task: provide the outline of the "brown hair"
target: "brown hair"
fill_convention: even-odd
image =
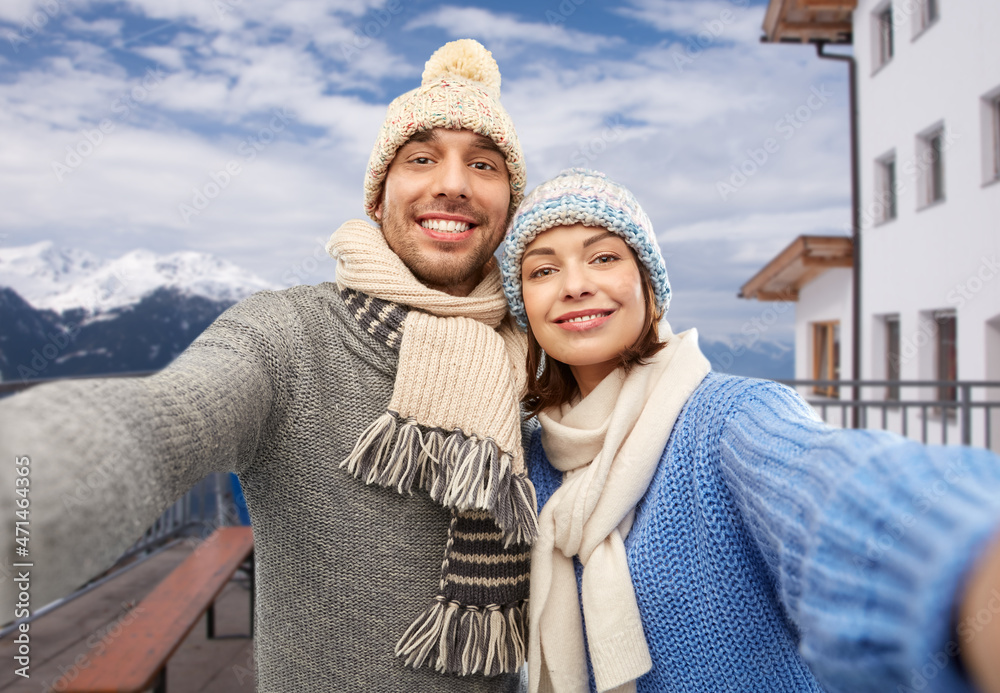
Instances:
[[[545,354],[535,338],[529,323],[527,330],[528,350],[526,362],[527,374],[527,391],[522,401],[529,411],[529,418],[535,416],[542,410],[568,402],[578,391],[578,385],[568,365],[558,361]],[[660,342],[657,325],[663,314],[657,310],[653,286],[647,270],[643,263],[636,261],[639,271],[645,306],[645,321],[640,335],[632,345],[626,347],[619,355],[620,364],[628,374],[634,366],[647,364],[648,360],[666,346],[666,342]]]

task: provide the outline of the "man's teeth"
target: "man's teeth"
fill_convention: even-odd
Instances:
[[[423,228],[440,232],[457,233],[464,232],[470,228],[470,224],[464,222],[434,219],[429,219],[419,222]]]
[[[566,320],[565,322],[580,322],[592,320],[602,317],[606,314],[604,313],[598,313],[590,315],[577,317]]]

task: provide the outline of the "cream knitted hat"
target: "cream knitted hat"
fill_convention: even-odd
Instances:
[[[501,268],[505,292],[511,312],[523,329],[527,329],[527,318],[523,302],[521,270],[521,262],[526,248],[540,232],[559,226],[581,225],[606,228],[622,238],[634,251],[638,260],[645,266],[652,281],[657,309],[664,314],[670,305],[671,291],[664,260],[650,220],[630,191],[598,171],[581,168],[570,168],[538,186],[527,195],[513,218],[504,243]]]
[[[469,130],[492,139],[505,155],[510,180],[511,210],[515,210],[523,196],[526,178],[523,155],[512,121],[500,102],[501,75],[492,54],[476,40],[463,39],[444,44],[426,62],[421,86],[396,98],[390,105],[370,158],[365,179],[365,211],[377,223],[374,213],[381,199],[384,179],[398,148],[417,132],[438,128]]]

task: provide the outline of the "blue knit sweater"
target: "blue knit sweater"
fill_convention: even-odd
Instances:
[[[651,484],[641,502],[625,547],[654,667],[636,683],[639,692],[780,691],[970,691],[957,659],[957,646],[975,635],[976,623],[954,623],[955,596],[972,561],[1000,524],[1000,458],[982,449],[924,446],[887,432],[834,429],[823,424],[796,392],[775,383],[710,373],[686,404],[673,429]],[[542,506],[561,482],[561,474],[548,463],[536,430],[530,444],[529,469]]]

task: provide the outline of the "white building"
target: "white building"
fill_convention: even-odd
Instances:
[[[764,24],[765,41],[829,43],[852,43],[855,62],[858,154],[857,168],[860,263],[859,377],[864,380],[923,380],[1000,381],[1000,39],[1000,1],[988,0],[770,0]],[[832,269],[803,278],[791,270],[787,249],[744,286],[743,296],[767,299],[767,293],[796,291],[796,378],[821,379],[837,371],[844,380],[852,377],[852,274],[850,269]],[[865,388],[861,398],[962,400],[963,392],[954,388],[902,387]],[[973,423],[978,441],[983,442],[986,415],[980,406]],[[1000,392],[974,387],[972,399],[1000,401]],[[940,408],[930,410],[956,434],[961,414],[943,417]],[[992,448],[1000,446],[1000,409],[994,413]],[[783,286],[775,279],[783,273],[800,283]],[[852,396],[849,388],[840,388],[840,398]]]

